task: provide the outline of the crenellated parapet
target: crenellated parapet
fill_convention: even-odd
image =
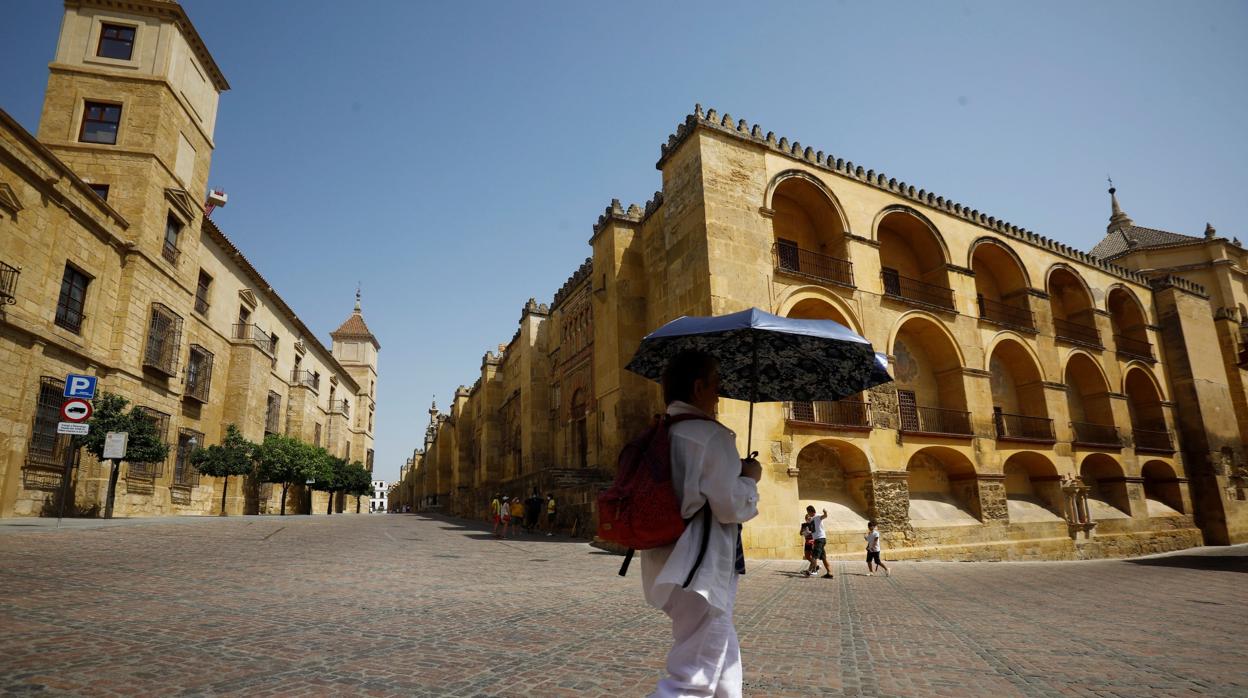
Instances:
[[[661,146],[661,155],[655,166],[660,169],[680,145],[700,127],[759,145],[810,165],[897,195],[919,204],[965,220],[973,224],[1046,250],[1058,255],[1104,271],[1120,278],[1145,286],[1150,284],[1148,277],[981,211],[876,171],[802,144],[784,137],[777,138],[774,132],[764,132],[758,124],[749,125],[745,119],[734,120],[728,113],[721,115],[714,109],[703,110],[699,103]],[[608,219],[605,215],[599,219],[599,227]]]
[[[535,298],[531,297],[524,306],[519,320],[523,322],[526,317],[533,315],[543,317],[548,317],[550,313],[550,306],[545,303],[540,303],[536,302]]]
[[[593,262],[592,258],[586,258],[582,264],[567,280],[554,295],[552,302],[549,307],[552,309],[556,308],[566,299],[568,295],[591,275],[593,270]]]
[[[1149,285],[1155,291],[1170,288],[1175,288],[1206,299],[1210,297],[1203,286],[1182,277],[1171,275],[1158,277],[1149,279]]]

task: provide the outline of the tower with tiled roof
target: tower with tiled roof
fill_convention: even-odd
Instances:
[[[377,369],[377,360],[380,344],[365,322],[361,311],[361,294],[357,288],[353,312],[331,335],[333,356],[348,372],[357,383],[360,391],[356,397],[354,414],[350,414],[351,453],[360,454],[357,458],[371,471],[373,462],[373,440],[376,399]]]

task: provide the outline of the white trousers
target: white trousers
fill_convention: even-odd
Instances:
[[[738,576],[734,573],[728,596],[728,609],[717,614],[700,594],[679,588],[674,590],[663,610],[672,620],[673,645],[668,655],[666,667],[669,676],[660,681],[650,698],[691,698],[698,697],[739,698],[742,694],[742,670],[738,639],[733,622],[733,613]]]

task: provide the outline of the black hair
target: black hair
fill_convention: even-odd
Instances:
[[[814,506],[809,504],[806,508],[807,512],[812,513],[812,514],[816,511]]]
[[[878,523],[874,520],[870,520],[868,523],[868,527],[870,528],[877,527]]]
[[[666,405],[676,401],[692,402],[694,386],[696,380],[709,380],[717,366],[717,360],[708,353],[696,350],[686,350],[679,353],[669,361],[663,373],[662,380],[663,395]]]

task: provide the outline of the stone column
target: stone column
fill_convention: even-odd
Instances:
[[[1007,499],[1004,474],[978,474],[976,477],[978,490],[979,510],[978,514],[984,523],[996,522],[1009,523]]]
[[[877,521],[881,531],[908,531],[910,527],[908,512],[909,504],[908,473],[904,471],[876,471],[871,473],[870,481],[865,484],[864,491],[869,517]]]

